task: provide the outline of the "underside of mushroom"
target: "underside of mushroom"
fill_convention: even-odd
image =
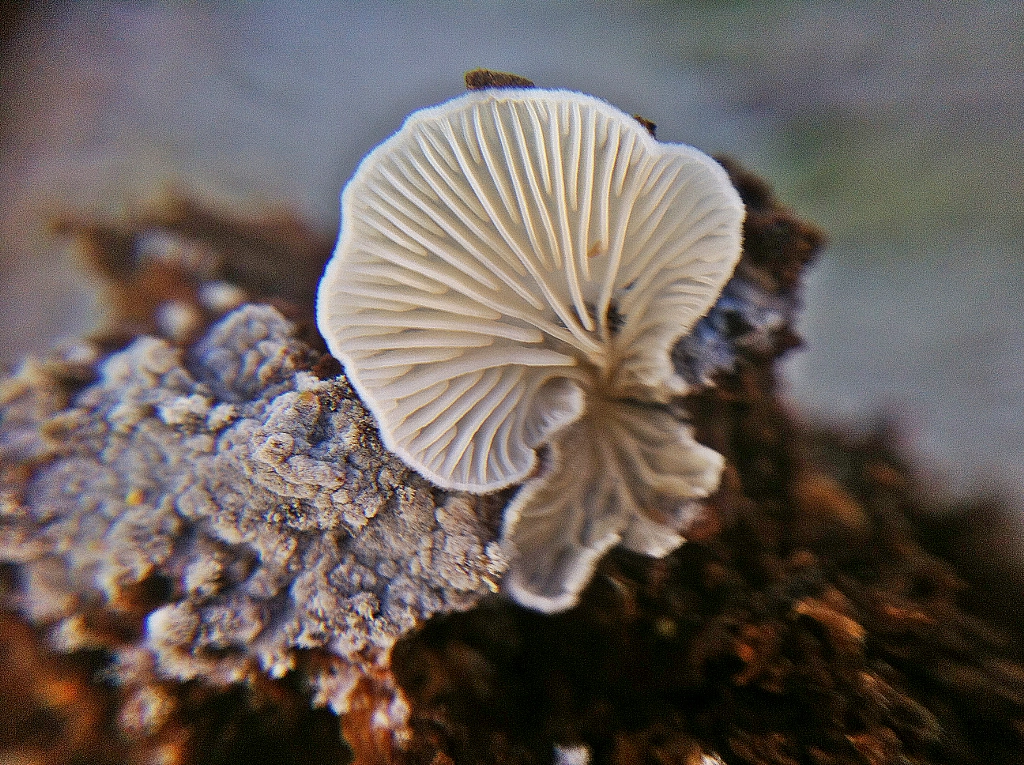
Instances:
[[[478,91],[411,115],[399,131],[367,156],[343,192],[341,234],[318,291],[317,324],[354,386],[378,419],[384,443],[417,471],[443,488],[485,492],[526,482],[507,510],[504,533],[513,561],[507,587],[518,601],[542,611],[571,607],[601,554],[617,542],[650,555],[663,555],[683,541],[678,532],[693,504],[716,489],[724,461],[718,454],[698,444],[668,404],[687,388],[670,363],[670,349],[711,307],[740,257],[743,206],[722,167],[692,147],[657,142],[639,122],[596,98],[566,91],[506,89]]]

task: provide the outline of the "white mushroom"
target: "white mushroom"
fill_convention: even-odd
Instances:
[[[343,192],[341,236],[319,287],[317,314],[319,328],[361,397],[377,416],[384,443],[410,466],[442,488],[484,492],[527,481],[507,511],[503,534],[514,555],[507,586],[519,602],[546,612],[571,607],[602,553],[618,542],[650,555],[664,555],[683,541],[677,532],[693,502],[716,489],[724,460],[698,442],[665,405],[687,388],[670,363],[669,350],[713,304],[740,256],[743,205],[720,165],[686,145],[658,143],[636,120],[596,98],[563,90],[480,90],[410,115],[400,131],[368,154]],[[546,444],[550,458],[538,466],[538,450]]]

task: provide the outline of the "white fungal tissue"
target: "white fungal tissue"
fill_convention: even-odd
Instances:
[[[617,542],[648,555],[663,556],[683,542],[679,533],[696,502],[718,486],[724,458],[698,443],[671,403],[688,389],[670,363],[670,349],[712,306],[739,259],[744,206],[722,167],[690,146],[657,142],[635,119],[594,97],[566,91],[496,89],[477,91],[410,115],[400,130],[365,158],[343,192],[340,239],[318,289],[318,327],[361,397],[376,415],[385,445],[440,488],[486,492],[525,482],[507,509],[502,534],[512,561],[504,586],[523,605],[551,613],[573,605],[601,555]]]

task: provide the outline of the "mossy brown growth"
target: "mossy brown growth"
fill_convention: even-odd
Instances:
[[[88,267],[103,279],[108,322],[100,339],[113,348],[141,334],[158,334],[184,342],[196,340],[214,319],[245,301],[271,302],[292,318],[311,316],[316,283],[334,244],[330,236],[312,230],[287,211],[272,210],[260,217],[227,214],[184,198],[172,198],[156,210],[118,224],[63,217],[51,223],[54,232],[76,241]],[[309,338],[317,337],[314,329]]]
[[[971,610],[973,595],[953,566],[926,550],[920,540],[935,510],[886,440],[851,442],[802,429],[777,396],[774,360],[799,341],[788,326],[740,355],[734,370],[687,403],[702,440],[726,456],[732,469],[690,542],[662,561],[615,551],[606,557],[576,610],[548,619],[498,600],[469,613],[436,619],[397,646],[394,669],[412,704],[410,763],[550,763],[554,746],[587,746],[593,763],[691,763],[712,752],[728,765],[1018,763],[1024,747],[1024,667],[1019,663],[1022,632],[994,628],[992,602],[984,620]],[[749,207],[742,267],[770,291],[795,289],[802,269],[823,243],[822,234],[781,206],[763,182],[729,162],[734,180]]]
[[[211,688],[200,682],[156,684],[145,689],[104,681],[108,657],[98,647],[68,656],[57,656],[47,650],[44,638],[6,611],[0,613],[0,711],[6,724],[0,727],[0,762],[42,765],[120,765],[127,763],[218,765],[231,762],[247,765],[314,765],[349,761],[349,749],[341,738],[336,717],[329,710],[312,710],[298,673],[280,682],[264,681],[223,690]]]
[[[745,169],[729,157],[716,157],[724,165],[741,194],[747,207],[747,217],[744,233],[744,264],[758,268],[771,285],[777,290],[791,290],[797,286],[804,268],[814,259],[826,242],[825,234],[816,226],[799,218],[777,200],[770,186],[755,174]]]
[[[84,652],[72,657],[57,657],[49,652],[38,634],[4,609],[0,614],[0,710],[4,723],[0,728],[0,761],[63,765],[81,764],[110,765],[124,761],[127,747],[118,738],[113,712],[116,707],[111,691],[89,679],[102,665],[102,655]]]

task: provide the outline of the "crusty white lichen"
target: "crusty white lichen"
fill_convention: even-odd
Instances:
[[[259,668],[275,678],[294,668],[300,649],[319,649],[338,659],[308,677],[316,700],[343,712],[353,685],[369,666],[383,664],[394,640],[435,613],[467,608],[494,589],[505,565],[495,542],[500,511],[492,499],[436,490],[380,447],[376,426],[343,377],[323,381],[308,370],[316,355],[294,336],[294,327],[271,307],[246,305],[224,319],[190,350],[146,336],[95,366],[96,380],[69,399],[62,380],[91,366],[81,352],[28,363],[0,385],[0,560],[19,565],[18,607],[34,622],[50,626],[55,646],[69,650],[89,643],[80,614],[94,608],[119,610],[141,582],[160,579],[168,592],[147,616],[141,642],[115,647],[115,662],[125,683],[147,672],[172,679],[230,683]]]

